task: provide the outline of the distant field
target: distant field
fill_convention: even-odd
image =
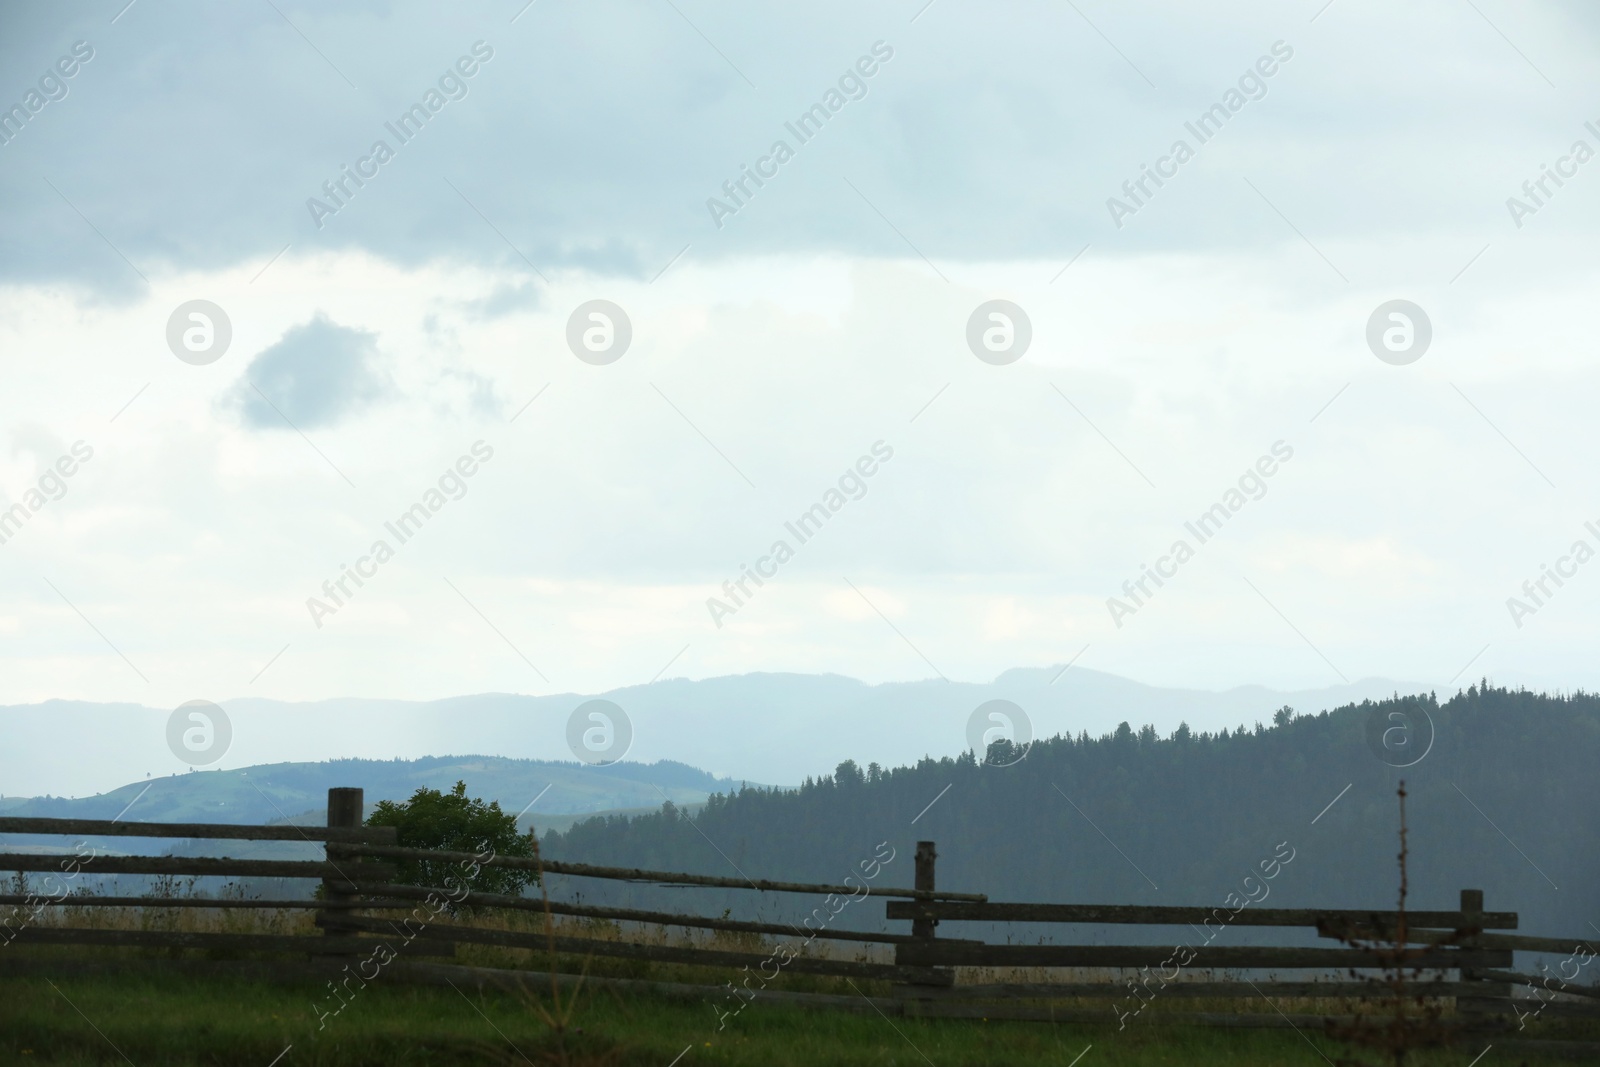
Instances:
[[[557,1040],[529,1003],[516,995],[373,982],[319,1033],[311,1004],[324,1001],[328,990],[309,984],[273,984],[149,974],[92,978],[0,978],[0,1063],[63,1065],[249,1065],[261,1067],[400,1067],[478,1064],[607,1064],[661,1067],[707,1064],[767,1067],[830,1065],[937,1067],[1025,1064],[1089,1067],[1267,1065],[1323,1067],[1349,1053],[1318,1033],[1203,1029],[1135,1025],[1119,1034],[1114,1027],[885,1018],[754,1003],[719,1033],[711,1006],[590,991],[581,996],[567,1040]],[[1408,1062],[1424,1067],[1464,1067],[1478,1051],[1419,1055]],[[1496,1049],[1485,1065],[1565,1063]]]

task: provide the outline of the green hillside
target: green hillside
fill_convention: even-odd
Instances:
[[[71,799],[59,797],[7,798],[0,802],[0,814],[161,822],[215,822],[253,824],[289,821],[322,821],[329,787],[350,786],[364,788],[366,804],[407,798],[419,787],[446,789],[459,779],[469,781],[474,795],[501,803],[503,809],[515,813],[527,808],[534,826],[568,825],[574,815],[621,809],[656,809],[666,799],[690,805],[702,802],[713,792],[735,789],[738,784],[669,760],[650,764],[620,763],[600,768],[576,763],[469,756],[395,760],[343,760],[315,763],[284,763],[231,770],[187,773],[135,782],[98,796]]]
[[[642,817],[590,819],[545,839],[551,857],[728,874],[838,882],[886,840],[899,851],[881,884],[910,885],[915,841],[937,841],[939,888],[984,892],[999,900],[1177,905],[1219,903],[1284,842],[1295,857],[1271,886],[1273,905],[1393,908],[1396,888],[1396,785],[1403,777],[1410,792],[1411,888],[1414,907],[1453,907],[1462,888],[1483,888],[1489,908],[1519,911],[1526,931],[1568,936],[1591,933],[1600,916],[1600,776],[1600,699],[1473,687],[1441,706],[1429,695],[1353,705],[1313,716],[1279,715],[1280,724],[1193,735],[1185,726],[1166,739],[1124,724],[1107,737],[1061,737],[1036,743],[1021,761],[1006,767],[979,764],[970,754],[890,769],[848,763],[792,792],[752,788],[715,798],[693,819],[669,810]],[[1403,771],[1384,762],[1381,737],[1406,715],[1419,731],[1431,719],[1437,734],[1425,758]],[[729,906],[778,909],[784,902],[727,894]],[[883,914],[874,903],[852,910],[864,919]],[[637,901],[653,891],[633,887],[624,894]]]

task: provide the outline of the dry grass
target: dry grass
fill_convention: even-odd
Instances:
[[[686,929],[600,919],[552,916],[537,911],[481,910],[456,916],[438,915],[427,924],[436,927],[456,926],[618,943],[693,948],[773,957],[781,940],[752,933]],[[312,910],[72,906],[48,908],[29,923],[40,927],[319,936]],[[747,973],[722,966],[683,964],[458,942],[455,963],[508,970],[544,971],[722,987],[740,982]],[[956,967],[956,986],[1068,983],[1104,986],[1107,996],[1008,1001],[1012,1004],[1105,1012],[1108,1022],[1117,1020],[1116,1004],[1126,1011],[1139,1007],[1128,985],[1140,976],[1132,970],[1072,968]],[[1272,1013],[1313,1016],[1376,1015],[1393,1009],[1381,1001],[1333,997],[1215,998],[1175,995],[1171,986],[1197,981],[1216,981],[1238,976],[1200,970],[1181,975],[1144,1008],[1140,1018],[1189,1012]],[[207,950],[13,945],[0,950],[22,957],[59,959],[248,958],[261,954]],[[765,987],[788,991],[850,995],[889,996],[889,982],[794,973],[786,968]],[[893,963],[892,946],[820,939],[798,951],[800,958]],[[194,882],[170,879],[153,886],[151,895],[195,897]],[[23,908],[0,908],[0,918],[17,924],[27,917]],[[413,912],[371,909],[369,916],[399,920]],[[1431,1000],[1448,1016],[1454,1014],[1453,998]],[[220,895],[243,899],[243,890],[225,887]],[[1256,982],[1270,994],[1273,975]],[[559,1010],[561,999],[552,989],[552,1010]],[[1285,980],[1301,982],[1311,979],[1295,973]]]

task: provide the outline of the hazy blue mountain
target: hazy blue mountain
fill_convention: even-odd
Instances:
[[[421,787],[448,789],[456,780],[468,781],[475,796],[498,801],[509,813],[529,812],[523,823],[543,829],[569,825],[575,816],[600,812],[657,810],[666,799],[682,805],[701,804],[711,792],[728,792],[740,785],[674,762],[643,764],[625,762],[601,768],[570,762],[550,762],[474,756],[470,757],[431,757],[412,761],[354,760],[253,766],[231,771],[191,772],[133,782],[103,794],[75,799],[60,797],[8,798],[0,803],[0,814],[160,822],[211,822],[261,824],[278,822],[323,823],[328,788],[351,785],[363,788],[368,807],[383,799],[402,800]]]
[[[871,685],[844,676],[761,673],[698,680],[674,679],[597,694],[618,703],[633,721],[634,741],[628,759],[645,762],[673,759],[725,777],[794,784],[847,758],[893,766],[965,748],[967,721],[978,704],[1001,697],[1018,703],[1031,719],[1035,737],[1107,732],[1124,719],[1169,732],[1183,720],[1199,731],[1265,721],[1284,703],[1306,713],[1426,687],[1373,678],[1326,689],[1287,692],[1249,686],[1222,692],[1154,687],[1082,667],[1013,669],[984,684],[933,680]],[[587,695],[482,694],[432,701],[338,699],[296,704],[253,698],[217,700],[232,719],[233,744],[219,766],[229,768],[354,758],[383,759],[482,753],[518,759],[567,760],[566,721]],[[50,700],[41,704],[0,707],[0,795],[83,795],[188,768],[166,748],[166,723],[173,709]]]

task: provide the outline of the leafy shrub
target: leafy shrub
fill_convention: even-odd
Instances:
[[[518,834],[515,817],[502,812],[497,801],[486,804],[480,799],[467,797],[465,783],[459,780],[450,793],[422,787],[407,802],[380,801],[366,821],[367,826],[394,826],[398,844],[403,847],[480,854],[490,850],[497,856],[536,857],[539,846],[533,832]],[[406,884],[433,887],[461,884],[469,869],[457,860],[397,860],[397,881]],[[476,874],[466,879],[466,886],[472,891],[516,896],[539,880],[536,871],[482,865]]]

